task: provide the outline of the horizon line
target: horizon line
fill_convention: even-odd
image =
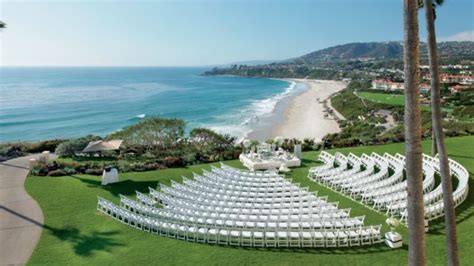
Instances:
[[[226,65],[230,65],[233,63],[231,63],[227,64],[205,65],[0,65],[0,68],[12,68],[33,67],[52,67],[50,68],[59,67],[69,67],[73,68],[82,67],[98,67],[96,68],[103,67],[161,67],[178,68],[182,68],[186,67],[188,68],[197,67],[195,68],[202,67],[210,67]]]

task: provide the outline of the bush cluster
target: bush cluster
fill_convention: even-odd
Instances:
[[[122,160],[110,162],[95,162],[91,161],[77,162],[72,162],[54,161],[53,163],[43,164],[39,164],[34,167],[31,172],[31,175],[38,176],[59,176],[79,174],[98,175],[102,175],[104,168],[109,166],[115,168],[120,172],[140,172],[164,169],[168,167],[180,167],[184,165],[180,158],[173,158],[169,157],[162,161],[154,161],[134,162],[124,161]]]
[[[8,143],[0,144],[0,162],[3,161],[23,156],[27,155],[29,153],[37,153],[41,152],[46,151],[54,152],[59,144],[66,141],[61,139],[57,139],[53,140],[49,140],[36,142],[26,142]]]

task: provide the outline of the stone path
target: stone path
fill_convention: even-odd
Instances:
[[[41,235],[44,218],[42,211],[38,204],[24,189],[24,182],[29,171],[28,167],[30,158],[38,158],[39,155],[33,155],[14,159],[0,163],[0,264],[26,264],[38,242]]]

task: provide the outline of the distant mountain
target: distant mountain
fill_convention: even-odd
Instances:
[[[353,78],[359,77],[366,78],[380,77],[384,78],[401,79],[401,70],[403,67],[403,45],[399,42],[368,42],[366,43],[350,43],[331,47],[312,52],[296,58],[271,63],[254,65],[246,64],[233,64],[229,67],[217,67],[203,73],[206,75],[233,75],[253,77],[296,78],[302,77],[328,79]],[[474,69],[474,42],[446,42],[438,43],[438,53],[441,64],[464,64],[471,65]],[[427,48],[425,43],[420,43],[420,64],[428,64]]]
[[[294,63],[315,64],[321,61],[334,60],[368,59],[384,59],[382,58],[390,59],[402,57],[403,51],[403,45],[399,42],[370,42],[368,43],[350,43],[327,48],[310,53],[289,61]]]
[[[399,59],[403,59],[403,46],[401,42],[369,42],[367,43],[350,43],[331,47],[316,51],[302,56],[295,59],[287,60],[288,63],[313,64],[317,64],[323,61],[338,60],[368,60]],[[438,53],[442,58],[461,59],[470,60],[474,59],[474,42],[464,41],[466,42],[444,42],[438,43]],[[427,50],[426,43],[420,43],[420,59],[424,60],[427,55]]]

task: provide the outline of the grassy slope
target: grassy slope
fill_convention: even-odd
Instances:
[[[182,175],[189,177],[193,171],[198,172],[202,168],[209,168],[209,165],[200,165],[182,169],[172,169],[150,172],[121,174],[119,183],[105,187],[100,186],[99,177],[91,176],[63,177],[28,177],[26,184],[27,190],[40,204],[45,216],[45,227],[39,243],[28,264],[107,264],[114,263],[118,264],[203,265],[227,264],[290,265],[340,264],[365,265],[380,263],[391,265],[405,265],[407,260],[407,244],[397,250],[390,250],[384,246],[338,250],[309,249],[301,250],[272,250],[215,246],[185,242],[148,234],[128,227],[95,212],[98,195],[118,202],[118,194],[133,195],[135,190],[146,192],[148,186],[155,187],[160,183],[169,184],[171,179],[179,180]],[[318,190],[320,195],[329,195],[330,201],[340,201],[340,207],[352,207],[352,215],[366,215],[366,224],[384,224],[385,217],[319,185],[310,181],[306,178],[308,167],[315,164],[316,152],[304,153],[303,167],[294,170],[289,177],[312,190]],[[474,194],[472,191],[467,199],[457,210],[460,253],[462,264],[471,266],[474,262],[474,255],[471,251],[474,241],[472,230],[474,226]],[[468,137],[447,139],[450,157],[467,167],[471,175],[470,184],[473,188],[474,156],[474,137]],[[442,222],[437,222],[427,236],[428,259],[429,265],[445,265],[444,233]],[[344,153],[352,152],[357,154],[374,152],[403,152],[403,144],[389,144],[391,145],[342,149]],[[405,228],[399,229],[406,241],[407,233]],[[236,166],[241,165],[236,160],[226,163]],[[429,143],[425,141],[424,148],[428,152]]]

